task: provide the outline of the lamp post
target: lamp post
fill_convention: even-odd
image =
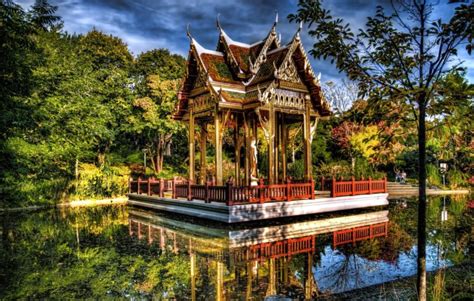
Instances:
[[[447,163],[443,162],[442,161],[439,165],[440,171],[442,175],[443,179],[443,186],[445,186],[445,175],[447,171],[448,166]]]
[[[443,189],[445,185],[445,175],[447,171],[448,166],[447,163],[443,162],[442,161],[439,165],[443,180]],[[447,221],[448,217],[448,211],[447,213],[446,207],[445,196],[443,196],[443,208],[441,214],[441,222]]]

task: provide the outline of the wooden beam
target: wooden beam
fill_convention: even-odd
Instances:
[[[207,133],[208,135],[207,128],[207,122],[206,124],[205,122],[201,124],[200,141],[200,164],[201,162],[200,169],[201,173],[200,178],[200,182],[202,185],[206,183],[207,177],[206,179],[207,173],[206,174],[207,164],[206,160],[207,144]]]
[[[305,180],[309,180],[312,176],[312,168],[311,139],[310,134],[311,136],[311,107],[310,98],[308,94],[305,98],[305,106],[306,110],[303,117],[304,137],[304,153],[305,175]]]
[[[240,179],[240,149],[241,145],[240,130],[239,132],[240,126],[240,118],[239,114],[234,114],[235,118],[234,137],[234,144],[235,148],[234,152],[235,156],[235,182],[236,186],[241,184]]]
[[[280,153],[279,149],[280,147],[281,137],[281,133],[280,120],[281,116],[278,112],[274,112],[274,121],[273,123],[275,135],[274,146],[274,179],[275,183],[279,183],[279,171]]]
[[[223,168],[222,163],[223,165],[222,158],[222,130],[223,132],[222,125],[222,115],[218,110],[216,106],[216,111],[214,116],[215,132],[215,168],[216,184],[219,185],[223,185]]]
[[[282,161],[281,159],[282,165],[282,178],[284,182],[287,178],[287,156],[286,151],[287,153],[288,133],[288,128],[286,124],[286,119],[284,115],[283,114],[281,121],[281,151]]]
[[[194,134],[195,129],[193,109],[193,100],[189,98],[189,136],[188,134],[189,140],[189,148],[188,146],[189,152],[189,177],[188,175],[189,180],[193,182],[194,181],[195,161],[195,132]]]
[[[268,121],[267,129],[268,131],[267,135],[268,145],[268,183],[270,184],[274,184],[275,182],[275,165],[274,167],[275,161],[275,113],[273,105],[271,103],[268,113],[269,114]]]
[[[244,175],[244,184],[246,185],[250,185],[251,183],[251,179],[250,174],[251,164],[250,162],[252,153],[251,152],[251,127],[249,119],[249,115],[244,114],[243,119],[244,130],[245,138],[245,151],[244,170],[245,168]]]

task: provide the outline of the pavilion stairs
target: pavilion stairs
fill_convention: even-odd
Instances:
[[[418,193],[418,186],[415,186],[407,183],[391,182],[387,182],[387,190],[390,196],[391,195],[395,195],[399,196],[404,195],[413,195]]]

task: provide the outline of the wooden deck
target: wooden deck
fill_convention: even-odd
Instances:
[[[150,209],[180,214],[226,223],[236,223],[271,219],[339,211],[388,205],[387,193],[360,195],[337,197],[323,197],[311,199],[304,199],[289,201],[276,201],[260,203],[234,204],[230,207],[224,202],[216,202],[206,203],[206,201],[195,199],[190,200],[169,198],[156,195],[149,195],[130,193],[128,204],[134,206]]]

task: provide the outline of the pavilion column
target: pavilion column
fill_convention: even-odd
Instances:
[[[236,122],[234,130],[234,136],[235,156],[235,183],[236,185],[240,185],[240,147],[241,146],[239,134],[240,123],[239,122],[239,117],[237,114],[235,117],[235,122]]]
[[[205,184],[206,180],[206,175],[207,175],[206,171],[207,167],[206,157],[207,147],[207,123],[203,123],[201,126],[200,139],[200,171],[201,173],[200,178],[200,182],[202,185]]]
[[[188,146],[189,152],[189,181],[194,182],[195,158],[195,132],[194,134],[195,127],[193,107],[193,100],[189,98],[189,148]]]
[[[310,98],[308,94],[305,98],[305,112],[303,116],[304,122],[303,120],[304,134],[304,154],[305,176],[305,180],[309,180],[312,176],[312,165],[311,142],[311,136],[310,138],[311,132],[311,107]]]
[[[244,172],[244,185],[250,185],[251,183],[250,177],[251,173],[251,164],[250,162],[252,154],[251,151],[251,128],[250,123],[248,119],[248,116],[244,116],[244,120],[243,121],[244,125],[245,145],[245,151]]]
[[[288,131],[286,123],[286,120],[284,116],[282,116],[281,121],[281,153],[282,161],[281,159],[282,167],[282,177],[283,181],[285,181],[287,177],[287,153],[286,155],[287,149],[288,135]]]
[[[279,120],[280,120],[280,113],[275,111],[274,116],[275,121],[273,123],[275,136],[274,145],[274,181],[275,183],[279,183],[279,165],[280,159],[279,161],[280,155],[280,151],[279,151],[281,140],[281,128]]]
[[[274,109],[273,104],[270,104],[270,108],[268,111],[269,116],[268,119],[268,128],[267,126],[268,134],[267,132],[268,138],[267,136],[268,142],[268,184],[274,184],[275,182],[275,113]]]
[[[215,166],[216,184],[219,185],[223,185],[223,168],[222,163],[223,165],[222,154],[222,117],[221,113],[217,111],[217,107],[216,109],[214,121],[215,123]]]

